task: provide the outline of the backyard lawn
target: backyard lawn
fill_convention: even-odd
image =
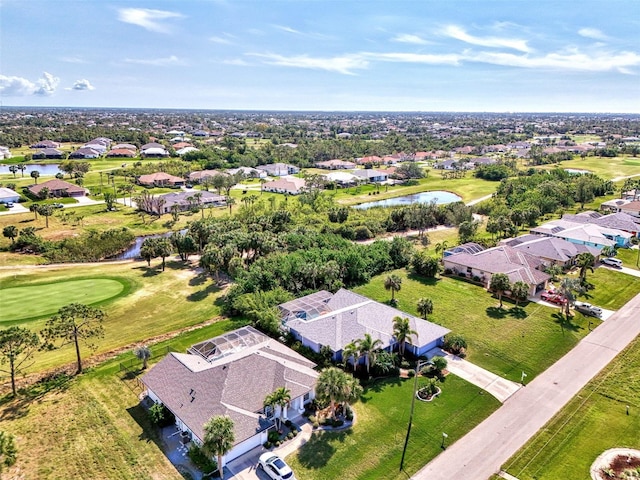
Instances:
[[[589,468],[592,463],[603,451],[616,447],[640,448],[640,338],[637,338],[621,353],[569,403],[529,442],[511,459],[503,466],[504,470],[522,480],[589,479]],[[630,405],[630,415],[626,414],[626,405]]]
[[[589,321],[598,321],[577,315],[571,323],[566,323],[557,309],[532,303],[515,310],[514,305],[506,302],[503,310],[498,309],[499,301],[482,288],[460,279],[444,277],[434,280],[408,274],[404,269],[393,272],[402,278],[401,290],[395,294],[401,310],[417,316],[416,301],[423,296],[432,299],[435,312],[427,319],[438,323],[465,337],[469,345],[468,360],[510,380],[519,382],[523,371],[527,373],[529,380],[546,369],[567,352],[583,337],[587,334]],[[356,288],[355,291],[375,300],[386,302],[390,299],[390,293],[384,289],[383,283],[387,273],[374,278],[369,284]]]
[[[17,436],[18,461],[15,467],[7,472],[6,478],[45,479],[67,480],[72,478],[113,479],[179,480],[183,478],[169,462],[158,445],[158,439],[148,421],[145,412],[139,405],[139,389],[135,389],[135,381],[122,382],[123,373],[119,371],[119,363],[134,358],[130,352],[70,380],[35,385],[15,399],[0,398],[0,417],[3,429]],[[154,357],[152,363],[160,360],[169,348],[184,352],[188,346],[241,326],[242,322],[222,321],[181,335],[151,348]]]
[[[50,316],[61,306],[74,302],[98,304],[107,314],[104,324],[106,337],[97,341],[98,354],[150,338],[202,323],[218,316],[221,308],[214,303],[222,291],[209,279],[180,262],[169,261],[164,272],[159,269],[160,260],[154,260],[151,268],[147,268],[146,262],[134,262],[56,267],[41,267],[17,270],[0,270],[0,284],[3,306],[1,310],[0,321],[9,321],[13,324],[26,326],[38,332]],[[36,372],[74,361],[74,352],[70,345],[59,350],[39,354],[32,370]],[[90,352],[83,348],[83,357],[88,357]]]
[[[449,375],[442,386],[442,394],[430,403],[416,400],[412,431],[404,463],[404,472],[399,471],[401,456],[407,430],[414,379],[396,379],[380,381],[364,391],[363,400],[354,405],[357,421],[351,429],[340,432],[318,432],[297,452],[286,458],[299,479],[406,479],[441,452],[442,433],[446,432],[448,445],[457,440],[499,407],[499,403],[496,399],[457,377]]]

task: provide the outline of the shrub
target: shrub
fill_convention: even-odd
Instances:
[[[294,437],[294,433],[290,431],[287,435],[287,439],[292,439]]]
[[[319,428],[319,424],[318,421],[314,421],[312,424],[314,430],[315,429]]]
[[[189,449],[188,455],[190,459],[197,468],[205,474],[210,474],[217,470],[217,462],[206,455],[200,447],[192,443]]]
[[[340,419],[335,419],[332,424],[334,428],[335,427],[340,427],[344,425],[344,421]]]
[[[352,421],[354,417],[353,411],[351,407],[348,406],[346,409],[345,417],[348,421]]]
[[[461,356],[465,354],[467,346],[467,342],[463,336],[456,334],[450,334],[445,337],[444,349],[456,355]]]
[[[356,227],[354,231],[356,241],[357,240],[365,240],[373,238],[373,234],[368,227],[364,226],[360,226]]]
[[[290,419],[287,419],[284,423],[287,428],[291,428],[292,427],[292,423]]]
[[[415,370],[412,369],[408,371],[407,374],[409,378],[413,378],[414,377],[416,373]]]
[[[400,366],[401,368],[405,369],[409,369],[411,365],[407,360],[402,360]]]
[[[444,270],[444,274],[447,275],[451,275],[452,273],[452,269],[448,268],[447,268]]]
[[[273,443],[277,442],[280,438],[280,436],[277,431],[273,430],[270,430],[268,433],[268,441],[272,443]]]
[[[149,417],[151,422],[155,425],[161,428],[164,427],[169,426],[175,423],[175,416],[168,410],[164,404],[160,403],[154,403],[150,408],[148,412]]]
[[[316,416],[314,415],[309,415],[308,418],[311,423],[315,423],[317,420]]]
[[[420,371],[420,375],[424,376],[428,376],[432,371],[432,367],[428,365],[423,367],[422,367]]]
[[[266,449],[270,449],[272,446],[271,442],[268,441],[264,443],[263,446]]]

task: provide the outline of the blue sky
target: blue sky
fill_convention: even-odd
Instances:
[[[3,105],[230,109],[427,111],[602,112],[640,113],[640,11],[637,0],[504,0],[387,0],[297,1],[259,0],[0,0],[0,94]]]

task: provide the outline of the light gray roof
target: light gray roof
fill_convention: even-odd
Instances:
[[[340,351],[349,343],[355,340],[363,338],[365,333],[371,334],[372,338],[381,340],[383,349],[395,343],[393,335],[393,319],[398,316],[409,319],[411,328],[419,333],[412,343],[418,346],[426,345],[446,335],[451,331],[443,327],[413,316],[401,311],[345,289],[340,289],[327,304],[329,311],[312,319],[294,318],[286,321],[286,326],[313,342],[317,344],[329,346],[333,351]]]
[[[516,245],[512,245],[515,249],[524,252],[546,259],[564,262],[569,261],[581,253],[590,253],[595,256],[600,255],[601,251],[599,248],[569,242],[563,239],[554,237],[543,237],[532,235],[524,235],[529,239]]]
[[[312,368],[314,364],[289,348],[247,326],[231,333],[243,331],[259,341],[211,361],[198,354],[170,353],[142,377],[142,381],[199,439],[203,439],[203,426],[213,415],[229,415],[234,422],[235,440],[236,445],[272,425],[262,414],[264,398],[280,386],[290,390],[292,400],[314,389],[318,374]]]

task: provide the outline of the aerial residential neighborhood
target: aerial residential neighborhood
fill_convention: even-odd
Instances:
[[[566,2],[357,2],[299,1],[275,2],[166,0],[112,3],[33,0],[1,3],[2,67],[0,83],[0,478],[35,479],[437,480],[629,480],[640,476],[640,93],[636,4],[628,0]]]

